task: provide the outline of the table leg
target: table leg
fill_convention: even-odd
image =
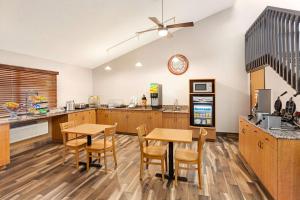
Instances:
[[[87,146],[91,146],[92,144],[92,138],[89,134],[87,137]],[[90,167],[92,163],[92,158],[90,156],[89,161]]]
[[[94,160],[94,162],[90,156],[89,161],[89,165],[90,167],[94,167],[101,168],[102,166],[103,165],[99,164],[94,163],[98,160]],[[92,145],[92,137],[93,136],[89,135],[87,137],[87,144],[88,146]],[[79,162],[80,165],[84,165],[85,166],[84,170],[86,170],[86,162]]]
[[[174,164],[173,147],[173,142],[169,142],[168,156],[169,160],[168,167],[169,165],[168,171],[168,175],[164,175],[167,180],[168,178],[168,185],[167,183],[168,187],[175,178],[174,173]],[[178,181],[180,181],[187,182],[187,178],[178,176]],[[157,177],[161,177],[163,175],[159,173],[156,174]]]
[[[173,154],[173,142],[169,142],[169,153],[168,151],[169,157],[169,165],[168,165],[169,167],[168,172],[169,170],[169,175],[168,179],[171,180],[173,179],[174,175],[174,169]]]

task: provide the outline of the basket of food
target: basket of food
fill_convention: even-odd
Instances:
[[[13,102],[6,102],[3,106],[5,110],[9,113],[10,117],[10,119],[17,119],[18,117],[18,111],[19,111],[21,107],[19,103]]]
[[[48,105],[48,101],[46,97],[42,96],[35,95],[37,96],[32,96],[29,98],[30,102],[30,107],[28,109],[29,114],[36,115],[46,115],[49,111]]]

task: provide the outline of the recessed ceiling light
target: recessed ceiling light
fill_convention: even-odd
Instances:
[[[112,69],[110,66],[106,66],[104,69],[104,70],[109,71],[113,70]]]
[[[134,65],[137,67],[142,67],[144,65],[140,62],[138,62]]]

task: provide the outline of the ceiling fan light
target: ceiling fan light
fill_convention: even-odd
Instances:
[[[161,37],[167,36],[168,34],[168,30],[166,29],[161,29],[158,31],[158,35]]]

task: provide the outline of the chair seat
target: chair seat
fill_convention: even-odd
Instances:
[[[93,142],[91,146],[87,146],[86,149],[91,150],[100,150],[104,149],[104,139],[100,140],[97,140]],[[108,141],[106,141],[106,148],[110,148],[112,147],[112,143]]]
[[[66,142],[66,146],[73,147],[78,147],[83,145],[87,143],[87,140],[85,139],[72,139],[74,140],[70,140]]]
[[[198,161],[198,153],[192,150],[186,149],[177,148],[175,152],[175,158],[176,160],[185,161],[189,162]]]
[[[144,154],[151,156],[164,156],[162,155],[166,154],[167,147],[165,146],[146,146],[145,148],[144,146],[143,152],[144,150]]]

